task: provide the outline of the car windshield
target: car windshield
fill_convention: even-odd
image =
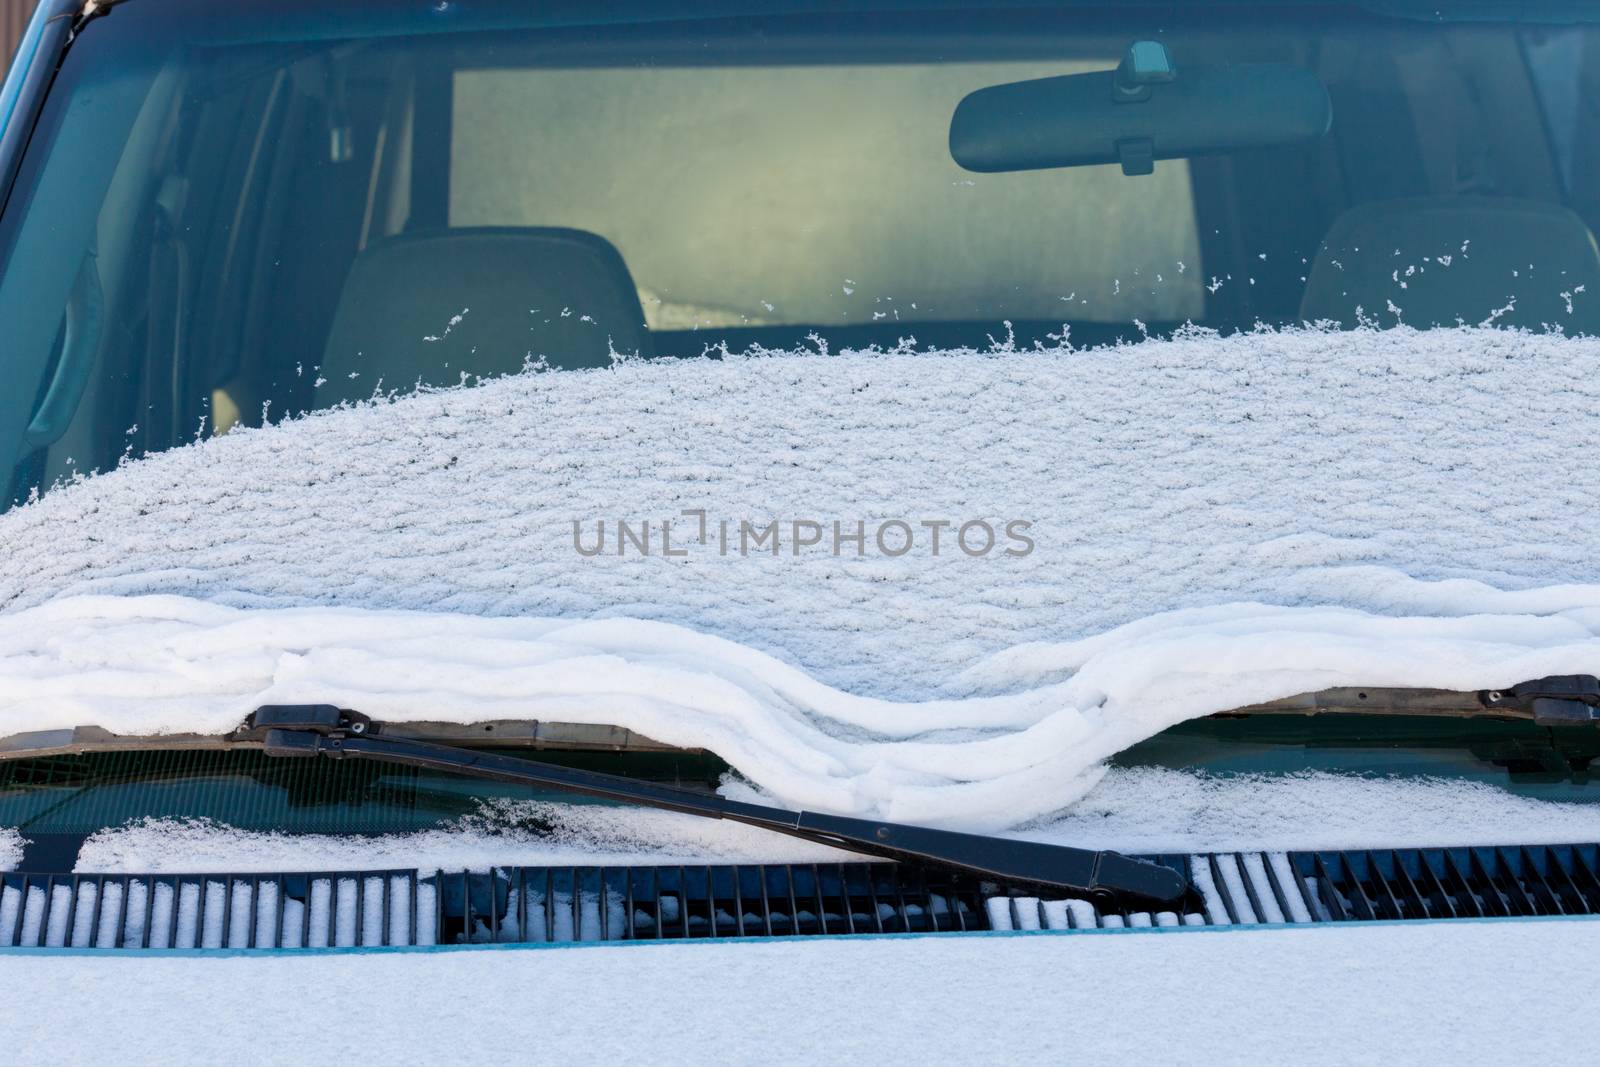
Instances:
[[[800,346],[907,348],[1118,342],[1191,324],[1228,330],[1316,321],[1361,325],[1486,323],[1589,333],[1600,292],[1585,297],[1600,196],[1593,159],[1600,46],[1592,29],[1530,9],[1525,23],[1411,17],[1407,9],[1285,7],[1014,10],[739,14],[655,11],[635,21],[591,18],[583,6],[275,4],[134,0],[89,23],[71,48],[31,140],[0,229],[0,320],[7,324],[0,389],[0,498],[7,506],[146,453],[349,401],[543,368],[601,367],[620,357],[666,358]],[[1165,77],[1122,64],[1136,41],[1160,45],[1193,110],[1122,137],[1140,103],[1116,104],[1090,76]],[[1024,157],[1094,137],[1099,122],[1124,158],[1057,163]],[[969,93],[1021,82],[1025,89],[962,133],[951,121]],[[1076,75],[1088,103],[1045,130],[1048,100],[1028,88]],[[973,138],[992,157],[982,166],[955,157]],[[1287,84],[1305,90],[1307,104],[1284,103]]]
[[[124,0],[81,22],[30,124],[0,221],[0,765],[0,824],[69,837],[147,814],[310,832],[424,831],[540,792],[523,783],[482,784],[446,767],[288,766],[241,726],[262,705],[338,705],[391,732],[507,752],[556,749],[697,789],[747,789],[790,807],[956,829],[1013,829],[1123,790],[1147,808],[1180,809],[1183,783],[1237,777],[1230,803],[1252,811],[1265,776],[1312,796],[1327,771],[1372,800],[1383,777],[1450,781],[1459,812],[1489,793],[1541,804],[1593,797],[1597,535],[1573,518],[1600,489],[1582,421],[1598,409],[1600,36],[1567,5],[1255,4],[897,4],[641,5],[632,18],[563,3]],[[1405,801],[1418,840],[1432,832],[1426,801]]]

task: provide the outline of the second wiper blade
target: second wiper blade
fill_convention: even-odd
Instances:
[[[380,726],[357,714],[328,705],[276,705],[259,708],[251,720],[252,729],[264,731],[263,751],[271,756],[364,759],[556,789],[594,797],[744,823],[853,852],[924,865],[951,868],[1007,882],[1082,895],[1172,905],[1186,898],[1190,888],[1182,872],[1121,854],[752,804],[617,776],[382,734]]]

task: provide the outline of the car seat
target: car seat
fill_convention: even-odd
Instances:
[[[574,369],[610,366],[613,352],[649,356],[652,346],[634,282],[614,245],[595,234],[569,228],[461,228],[402,234],[372,246],[357,256],[344,284],[314,389],[315,408],[370,397],[376,389],[409,391],[415,384],[438,386],[459,384],[464,376],[483,377],[516,372],[543,358],[553,368]]]
[[[1299,313],[1304,321],[1332,320],[1350,329],[1363,320],[1392,326],[1397,320],[1416,327],[1490,324],[1539,330],[1556,325],[1569,334],[1600,334],[1600,252],[1588,227],[1575,213],[1560,205],[1510,198],[1451,196],[1387,201],[1360,205],[1339,216],[1324,239],[1309,274]]]

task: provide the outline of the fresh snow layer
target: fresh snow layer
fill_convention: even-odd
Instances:
[[[1149,768],[1112,768],[1095,788],[1061,817],[1034,825],[1016,836],[1062,844],[1145,853],[1187,853],[1217,851],[1284,851],[1468,845],[1511,841],[1529,844],[1600,840],[1600,810],[1593,804],[1551,802],[1519,797],[1493,785],[1442,778],[1375,777],[1313,773],[1286,775],[1215,775]],[[495,802],[476,815],[430,831],[367,837],[249,832],[203,820],[150,819],[96,833],[82,844],[75,868],[81,872],[174,873],[365,869],[480,870],[493,866],[860,861],[860,857],[737,824],[660,811],[589,804]]]
[[[495,866],[545,866],[700,863],[859,862],[863,857],[742,825],[663,811],[605,805],[518,802],[487,805],[484,812],[434,830],[370,836],[317,835],[243,831],[207,820],[147,819],[91,835],[79,849],[76,871],[194,873],[403,869],[434,870],[481,870]]]
[[[627,363],[599,372],[537,374],[326,413],[161,454],[57,491],[0,519],[0,733],[92,723],[127,732],[231,729],[260,702],[333,701],[388,719],[530,718],[616,724],[675,745],[712,748],[767,794],[806,807],[983,828],[1017,824],[1063,808],[1093,786],[1104,758],[1174,722],[1213,711],[1335,685],[1488,688],[1555,673],[1600,673],[1600,527],[1581,519],[1599,492],[1600,341],[1479,329],[1395,331],[1201,334],[1095,351],[801,355]],[[945,538],[936,557],[921,521],[1026,523],[1031,552],[968,557]],[[781,551],[738,551],[738,522],[780,522]],[[652,554],[616,553],[616,519],[656,524]],[[869,532],[897,518],[916,532],[912,551],[888,557]],[[611,529],[608,553],[586,558],[574,548],[573,524]],[[833,554],[831,525],[869,530],[865,556]],[[821,524],[824,543],[795,551],[788,537],[797,518]],[[676,557],[661,554],[660,520],[673,518]],[[693,542],[691,508],[708,515],[708,544]],[[734,524],[733,551],[719,551],[720,521]]]
[[[1090,1063],[1521,1064],[1538,1048],[1580,1047],[1584,1009],[1573,1005],[1573,976],[1588,973],[1600,948],[1600,923],[1591,918],[1245,930],[827,939],[758,943],[645,943],[550,949],[478,949],[266,957],[170,958],[133,955],[0,955],[0,983],[6,990],[0,1040],[11,1062],[90,1063],[574,1062],[727,1063]]]
[[[1600,808],[1590,803],[1554,802],[1516,795],[1497,785],[1437,777],[1365,776],[1309,772],[1287,775],[1214,775],[1153,768],[1113,768],[1094,790],[1061,816],[1018,835],[1059,843],[1140,853],[1231,851],[1295,851],[1476,845],[1499,842],[1550,844],[1600,840]]]

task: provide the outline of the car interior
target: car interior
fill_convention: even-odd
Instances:
[[[41,368],[7,500],[200,437],[351,402],[540,369],[605,369],[617,359],[709,356],[746,350],[1097,345],[1168,333],[1188,323],[1224,331],[1315,322],[1354,326],[1485,324],[1592,334],[1600,307],[1593,107],[1573,90],[1597,79],[1593,34],[1586,28],[1421,23],[1345,13],[1312,30],[1305,18],[1257,17],[1248,29],[1105,14],[875,16],[846,37],[798,17],[372,40],[186,45],[139,75],[113,125],[121,141],[97,187],[101,213],[41,258],[33,305]],[[951,159],[951,116],[965,96],[989,86],[1110,71],[1139,39],[1160,39],[1178,74],[1270,62],[1312,72],[1325,89],[1332,122],[1311,140],[1158,159],[1145,175],[1107,164],[977,173]]]

